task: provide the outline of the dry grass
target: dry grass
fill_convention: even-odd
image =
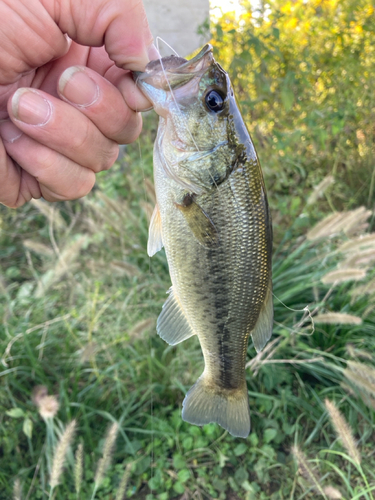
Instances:
[[[103,480],[110,463],[119,429],[119,425],[115,421],[110,427],[107,432],[103,448],[103,453],[101,458],[98,463],[94,481],[95,481],[95,486],[97,487],[101,484]]]
[[[325,405],[330,417],[332,423],[337,434],[348,454],[358,465],[361,461],[361,457],[359,452],[351,430],[345,419],[334,403],[326,398]]]
[[[356,316],[350,314],[330,312],[331,313],[321,313],[314,317],[315,323],[332,324],[338,324],[359,325],[362,323],[362,319]]]
[[[310,466],[307,459],[305,455],[299,447],[296,445],[292,447],[292,452],[296,460],[299,467],[299,471],[308,482],[315,491],[316,492],[321,494],[325,498],[327,498],[322,488],[320,479],[313,470]]]
[[[68,449],[73,439],[75,431],[76,425],[76,421],[74,420],[68,424],[63,433],[55,449],[52,463],[52,467],[50,479],[50,483],[51,489],[55,488],[59,483],[60,478],[63,470],[65,459]]]
[[[328,273],[322,277],[321,281],[325,284],[337,284],[349,281],[356,281],[364,279],[366,275],[366,271],[362,269],[358,269],[354,268],[355,269],[339,269]]]

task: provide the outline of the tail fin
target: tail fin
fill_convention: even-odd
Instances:
[[[236,389],[224,389],[207,382],[204,373],[191,388],[188,392],[183,402],[182,419],[189,423],[201,426],[205,424],[213,422],[217,423],[235,437],[240,437],[245,438],[249,435],[250,429],[250,414],[246,382],[244,381],[243,387]]]

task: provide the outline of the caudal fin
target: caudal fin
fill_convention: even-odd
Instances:
[[[250,414],[246,382],[238,389],[223,389],[217,386],[208,383],[203,374],[188,392],[183,402],[182,419],[189,423],[201,426],[205,424],[214,422],[220,425],[235,437],[240,437],[245,438],[249,435],[250,429]]]

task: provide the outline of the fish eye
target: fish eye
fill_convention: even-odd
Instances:
[[[224,108],[224,98],[215,90],[211,90],[206,94],[205,99],[205,103],[209,110],[213,111],[216,113],[220,111]]]

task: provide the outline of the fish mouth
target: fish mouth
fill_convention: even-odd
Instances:
[[[196,56],[189,60],[173,55],[152,61],[147,65],[144,72],[133,72],[133,77],[136,83],[147,96],[147,87],[151,86],[156,89],[164,91],[173,90],[183,86],[194,78],[201,75],[206,72],[214,60],[213,55],[213,49],[210,44],[206,44]]]

